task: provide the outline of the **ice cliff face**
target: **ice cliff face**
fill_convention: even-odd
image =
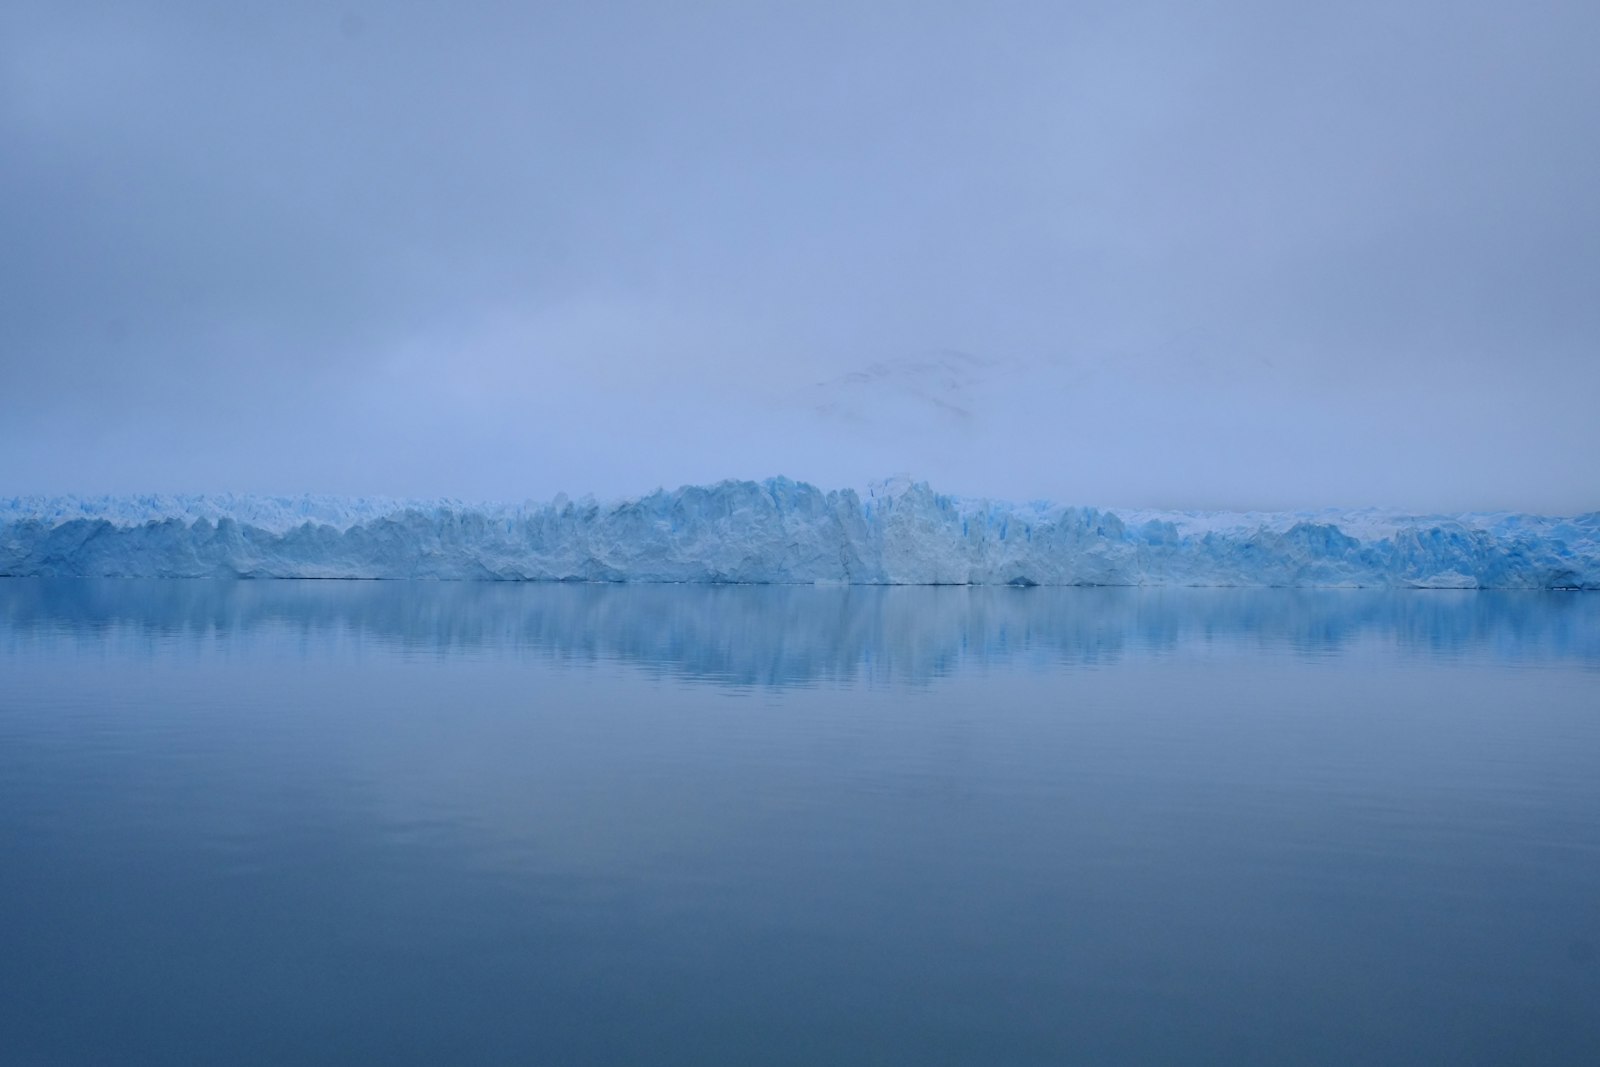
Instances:
[[[581,581],[913,584],[1316,586],[1600,589],[1600,512],[1567,519],[1508,514],[1419,517],[1377,512],[1239,514],[1118,511],[960,499],[938,494],[922,483],[888,484],[861,496],[851,490],[829,492],[782,478],[677,489],[615,504],[565,501],[517,506],[325,498],[197,497],[0,498],[0,575],[489,579]]]

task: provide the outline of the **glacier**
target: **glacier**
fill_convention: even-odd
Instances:
[[[1388,511],[1213,512],[1106,509],[949,496],[908,478],[881,483],[862,493],[776,478],[685,487],[612,503],[561,498],[546,503],[494,504],[373,498],[164,495],[0,498],[0,576],[319,578],[900,585],[918,584],[1001,585],[1600,589],[1600,511],[1569,518],[1496,512],[1427,516]]]

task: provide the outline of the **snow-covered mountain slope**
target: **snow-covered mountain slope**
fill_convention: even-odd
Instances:
[[[849,490],[829,492],[783,478],[683,488],[613,504],[559,500],[548,504],[476,505],[452,501],[221,496],[0,499],[0,575],[208,577],[412,578],[766,583],[1452,587],[1600,589],[1600,512],[1566,519],[1503,513],[1418,517],[1385,512],[1245,513],[1138,512],[964,499],[937,494],[924,483],[888,483],[861,495]]]

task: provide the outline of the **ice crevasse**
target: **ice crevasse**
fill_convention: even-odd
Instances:
[[[1499,512],[1424,517],[1380,510],[1252,513],[1137,511],[952,497],[909,479],[883,483],[867,491],[826,491],[784,478],[686,487],[613,503],[565,500],[517,505],[334,497],[188,496],[0,497],[0,576],[472,579],[587,581],[899,584],[1126,585],[1600,589],[1600,511],[1567,518]]]

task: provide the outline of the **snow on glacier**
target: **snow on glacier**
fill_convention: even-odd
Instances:
[[[0,497],[0,576],[407,578],[593,581],[902,584],[1125,585],[1513,588],[1600,588],[1600,512],[1567,518],[1505,513],[1421,516],[1374,510],[1264,513],[1176,512],[1007,503],[947,496],[907,480],[884,483],[866,492],[830,491],[781,478],[685,487],[611,504],[585,500],[515,505],[336,497],[182,496]]]

